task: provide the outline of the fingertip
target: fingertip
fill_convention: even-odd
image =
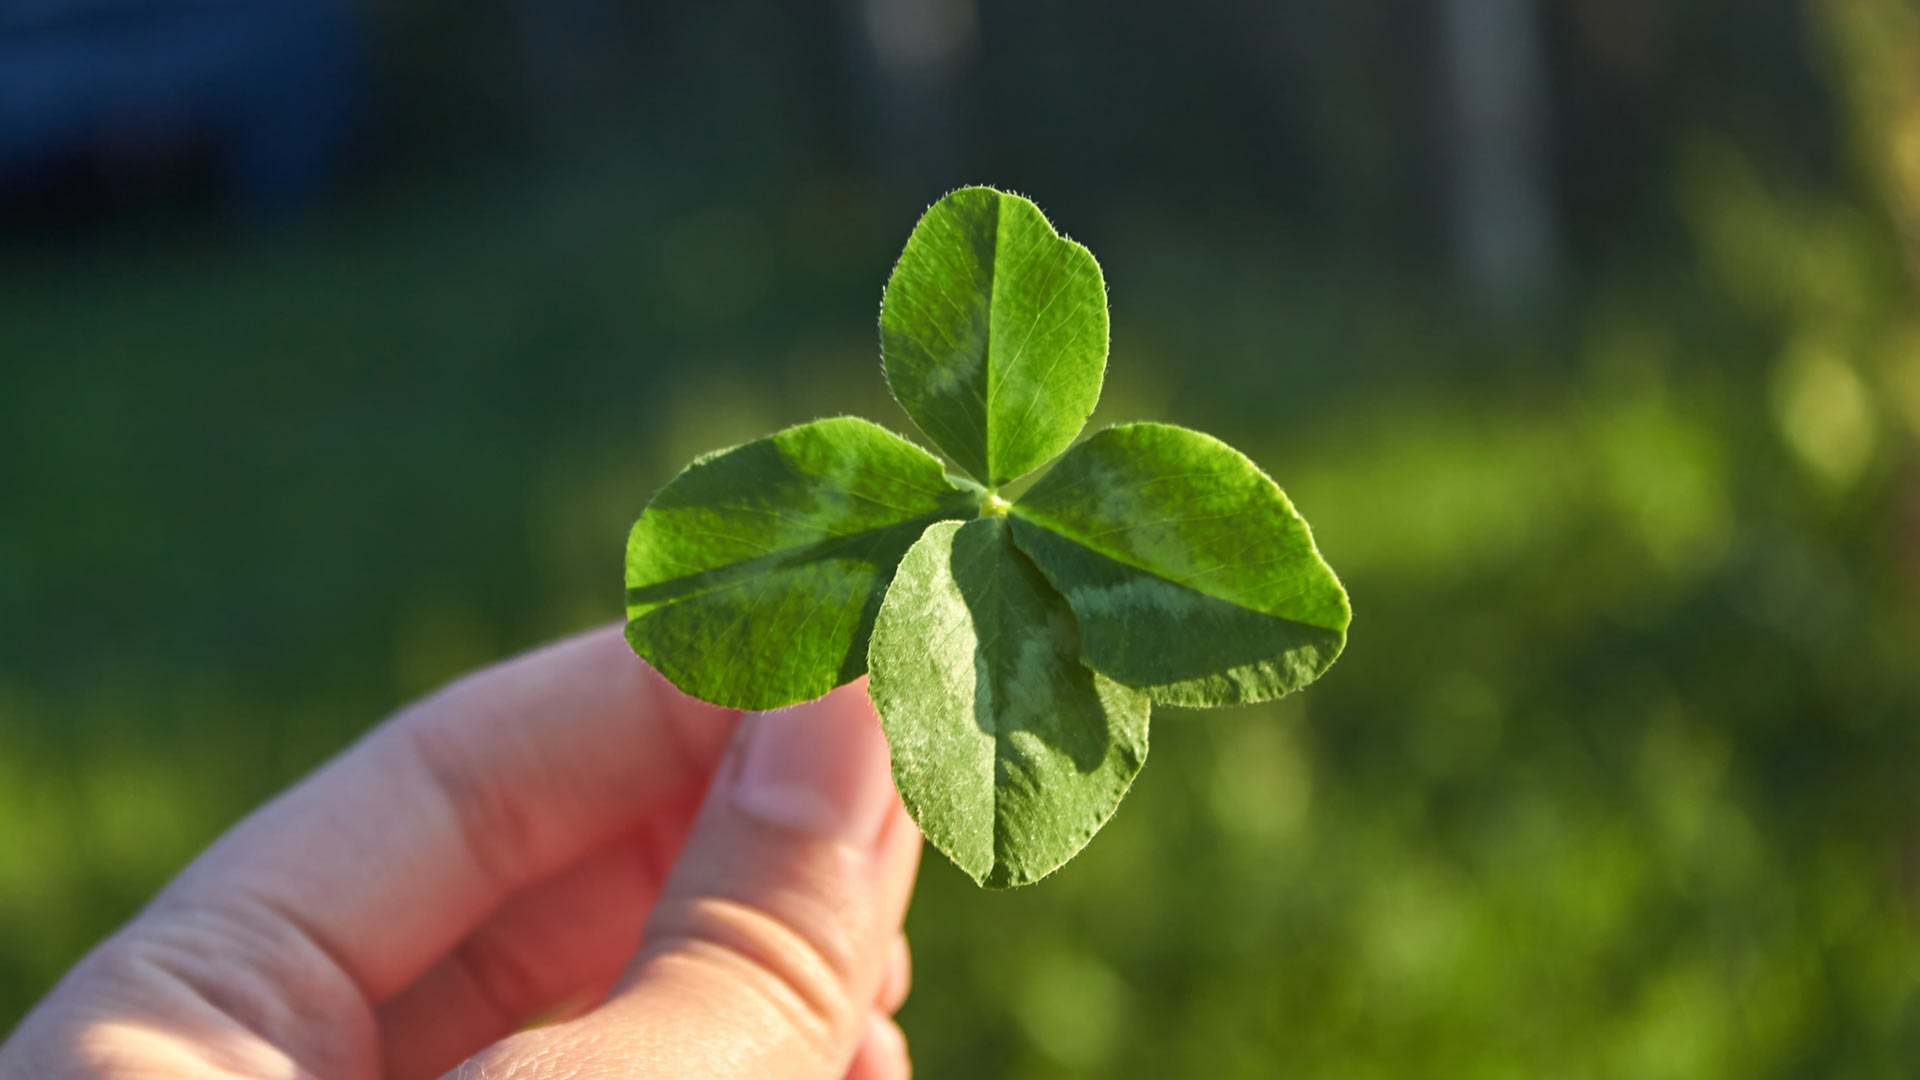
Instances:
[[[566,1045],[585,1067],[642,1053],[664,1074],[766,1078],[838,1075],[854,1061],[852,1075],[870,1080],[893,1080],[910,1074],[904,1038],[889,1019],[873,1020],[877,1000],[904,1000],[906,980],[900,932],[921,852],[921,837],[894,789],[886,740],[859,682],[806,704],[746,718],[718,770],[661,899],[650,912],[644,946],[604,1007],[575,1023],[504,1048],[489,1060],[503,1069]]]
[[[869,1017],[858,1049],[846,1075],[846,1080],[908,1080],[912,1073],[911,1059],[904,1033],[892,1019],[879,1013],[873,1013]]]
[[[898,897],[899,902],[895,912],[896,925],[903,924],[912,895],[924,846],[924,838],[917,825],[900,800],[897,792],[892,792],[888,818],[875,852],[876,876],[885,895]]]
[[[733,751],[737,768],[721,772],[732,808],[767,826],[870,851],[882,845],[898,801],[892,782],[887,745],[876,718],[856,686],[848,686],[816,700],[783,711],[748,716]]]
[[[902,933],[894,937],[875,1004],[880,1011],[890,1015],[899,1011],[909,995],[911,987],[911,949],[906,935]]]

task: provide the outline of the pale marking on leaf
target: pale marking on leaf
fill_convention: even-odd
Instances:
[[[772,566],[765,575],[747,574],[708,588],[671,597],[651,604],[648,613],[691,600],[704,598],[787,571],[801,571],[822,563],[844,561],[839,549],[813,553],[812,559],[783,566]],[[861,540],[877,541],[879,534],[915,526],[923,528],[939,520],[953,520],[940,513],[929,513],[917,518],[888,523],[874,528],[835,536],[819,542],[829,543],[834,540],[847,540],[846,549]],[[782,550],[770,549],[756,558],[702,567],[695,574],[719,573],[746,568],[751,563],[766,559],[776,560],[814,545],[810,543]],[[656,588],[670,582],[660,581],[640,586],[628,586],[634,589]]]
[[[1030,510],[1016,504],[1011,513],[1069,543],[1075,544],[1111,561],[1170,585],[1187,590],[1268,618],[1272,618],[1317,630],[1340,631],[1340,627],[1324,626],[1249,606],[1244,601],[1218,594],[1157,570],[1142,566],[1131,560],[1111,552],[1081,542],[1068,532],[1039,518]],[[1297,599],[1308,594],[1296,593],[1289,595],[1288,599]]]
[[[1246,506],[1223,514],[1201,515],[1169,518],[1133,523],[1086,534],[1081,539],[1089,541],[1112,535],[1143,529],[1162,526],[1225,520],[1245,515],[1266,508],[1258,506]],[[1263,537],[1253,542],[1253,546],[1266,542],[1271,538]]]
[[[1132,485],[1135,491],[1157,484],[1198,477],[1217,476],[1238,476],[1236,471],[1219,468],[1171,474],[1140,481]],[[1089,477],[1069,483],[1047,485],[1043,489],[1037,485],[1034,491],[1043,491],[1048,498],[1053,498],[1063,493],[1072,492],[1077,493],[1097,483],[1100,477]],[[1112,492],[1103,490],[1096,493],[1103,499],[1112,497]],[[1044,476],[1039,483],[1046,484],[1048,479]],[[1092,501],[1081,499],[1082,503]]]

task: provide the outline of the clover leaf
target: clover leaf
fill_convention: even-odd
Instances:
[[[882,306],[881,328],[884,371],[893,395],[923,432],[977,480],[993,488],[1029,473],[1067,448],[1090,416],[1101,390],[1108,348],[1108,319],[1104,281],[1089,250],[1057,234],[1033,202],[988,188],[974,187],[953,192],[932,207],[917,225],[889,281]]]
[[[1071,606],[1079,621],[1086,663],[1166,704],[1210,706],[1267,701],[1299,688],[1323,674],[1340,652],[1350,617],[1347,595],[1316,552],[1308,527],[1279,488],[1245,456],[1211,436],[1168,424],[1134,423],[1101,431],[1067,453],[1013,506],[1014,538]]]
[[[982,886],[1005,887],[1036,881],[1072,858],[1112,814],[1146,758],[1151,705],[1216,706],[1271,700],[1311,683],[1338,658],[1351,616],[1347,595],[1283,491],[1247,457],[1211,436],[1163,423],[1120,424],[1073,445],[1099,397],[1109,343],[1105,285],[1090,252],[1058,234],[1028,199],[976,186],[943,197],[919,221],[886,287],[880,325],[887,385],[914,423],[970,477],[949,474],[936,457],[878,426],[850,416],[814,421],[695,461],[651,500],[630,533],[626,558],[627,636],[634,649],[686,693],[728,707],[766,710],[810,699],[868,672],[902,800],[929,840]],[[1054,465],[1012,504],[998,489],[1052,461]]]
[[[680,689],[698,698],[738,708],[771,709],[815,698],[864,673],[873,618],[901,557],[931,522],[972,513],[978,501],[946,479],[942,465],[930,453],[866,420],[844,417],[811,422],[696,460],[653,498],[630,533],[626,562],[627,637],[632,646]]]
[[[1074,616],[1066,603],[1016,547],[1005,517],[933,524],[906,554],[873,629],[871,694],[888,737],[896,782],[903,801],[928,838],[976,881],[996,887],[1034,881],[1071,858],[1110,816],[1146,758],[1149,698],[1082,665]]]

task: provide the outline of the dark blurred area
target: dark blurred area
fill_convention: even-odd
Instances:
[[[1321,684],[1272,708],[1156,716],[1153,763],[1087,854],[1035,889],[985,894],[930,857],[912,919],[917,987],[903,1019],[924,1077],[1910,1076],[1920,1055],[1920,12],[1907,0],[1638,0],[1017,4],[988,0],[843,0],[839,4],[212,0],[15,0],[0,7],[0,1028],[226,825],[399,704],[477,663],[619,614],[624,532],[652,492],[693,454],[816,416],[851,411],[906,430],[879,377],[874,315],[884,279],[920,209],[963,182],[1022,190],[1103,261],[1115,345],[1098,422],[1155,417],[1204,428],[1247,450],[1287,488],[1354,597],[1350,648]]]

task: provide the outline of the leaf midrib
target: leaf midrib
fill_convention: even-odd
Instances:
[[[889,532],[910,529],[921,531],[939,521],[962,518],[966,508],[954,505],[867,529],[833,535],[808,544],[774,551],[750,559],[729,563],[642,586],[629,586],[626,591],[627,607],[643,604],[652,605],[645,615],[679,603],[707,597],[750,582],[760,577],[793,567],[825,561],[844,551]],[[683,586],[687,591],[676,591],[675,586],[708,579],[705,585]]]
[[[988,271],[989,284],[987,294],[982,362],[985,390],[983,395],[982,470],[985,474],[981,479],[989,488],[997,488],[1000,482],[996,476],[994,446],[995,429],[993,401],[997,394],[994,367],[994,311],[1001,281],[999,258],[1003,226],[1006,219],[1004,212],[1005,200],[997,190],[991,199],[993,218],[993,243],[990,254],[991,264]]]
[[[981,554],[967,562],[972,567],[989,558],[1005,563],[986,576],[988,588],[984,601],[991,613],[993,624],[983,635],[977,619],[973,620],[976,656],[988,654],[988,676],[996,705],[990,734],[993,741],[993,755],[989,780],[992,791],[992,824],[989,848],[991,860],[982,880],[992,880],[996,872],[1007,866],[1001,852],[1010,845],[1009,816],[1004,800],[1006,793],[999,776],[1004,762],[1013,755],[1011,733],[1001,721],[1006,709],[998,705],[1003,693],[1002,681],[1006,667],[991,656],[992,649],[1004,639],[1010,626],[1017,633],[1024,623],[1012,609],[1006,577],[1022,572],[1014,560],[1032,560],[1015,545],[1010,527],[1007,532],[997,539],[1001,547],[983,546]],[[956,567],[954,577],[957,583],[960,576]]]
[[[1105,547],[1088,542],[1070,533],[1057,522],[1050,522],[1030,508],[1016,502],[1009,511],[1009,516],[1016,517],[1061,539],[1128,568],[1171,585],[1267,618],[1276,619],[1309,629],[1337,633],[1342,632],[1339,626],[1329,626],[1262,609],[1237,599],[1171,577],[1161,571],[1140,564],[1137,560],[1126,558]],[[1308,551],[1317,558],[1318,551],[1309,540]]]

